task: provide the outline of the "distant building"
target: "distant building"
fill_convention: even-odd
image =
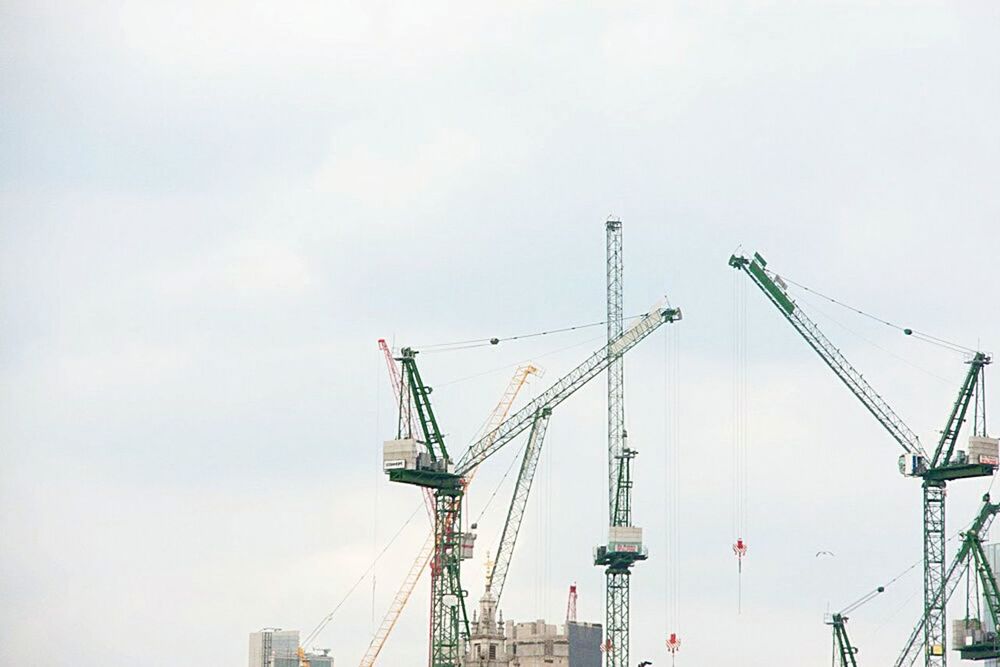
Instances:
[[[504,625],[501,611],[499,620],[497,620],[497,612],[496,599],[488,590],[480,600],[478,615],[474,612],[472,621],[470,625],[470,638],[462,664],[466,667],[506,667],[509,663],[509,658],[507,654]]]
[[[299,632],[292,630],[283,630],[276,628],[265,628],[258,632],[250,633],[249,640],[249,667],[298,667]]]
[[[516,623],[509,621],[506,625],[506,632],[511,652],[510,667],[569,667],[569,646],[568,635],[560,627],[546,623],[543,619],[530,622]]]
[[[250,634],[249,651],[249,667],[300,667],[299,646],[299,632],[292,630],[282,630],[275,628],[267,628]],[[328,654],[328,650],[323,650],[321,654],[306,652],[303,657],[309,662],[310,667],[334,667],[334,658]]]
[[[569,664],[573,667],[601,667],[602,659],[600,648],[603,641],[603,629],[601,624],[579,622],[573,621],[566,624],[569,643]]]
[[[334,667],[334,661],[333,657],[329,655],[329,651],[324,649],[320,654],[307,652],[306,657],[309,663],[310,667]]]
[[[573,622],[560,626],[548,624],[543,620],[522,623],[504,622],[493,593],[486,592],[480,600],[478,615],[475,611],[470,626],[470,635],[462,660],[463,667],[601,667],[601,657],[600,647],[603,637],[603,630],[600,624]]]

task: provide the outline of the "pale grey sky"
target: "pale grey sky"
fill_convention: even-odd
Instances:
[[[633,655],[665,664],[664,637],[679,629],[685,643],[677,664],[825,665],[831,641],[822,617],[903,570],[920,557],[919,488],[895,472],[898,448],[756,292],[749,295],[752,463],[744,612],[737,616],[731,520],[732,249],[760,249],[780,272],[894,321],[996,352],[1000,141],[1000,9],[991,2],[322,3],[12,2],[0,3],[0,314],[4,338],[0,353],[0,663],[15,664],[56,648],[80,665],[197,663],[240,665],[246,660],[246,634],[265,625],[309,630],[334,607],[419,501],[413,488],[392,488],[377,470],[381,440],[393,434],[389,386],[374,342],[380,335],[414,345],[539,330],[603,319],[604,221],[611,212],[625,220],[627,312],[640,312],[665,292],[686,314],[676,328],[681,385],[681,592],[675,624],[664,621],[664,333],[631,352],[627,364],[629,439],[640,452],[635,513],[652,551],[634,576]],[[508,619],[561,618],[568,584],[580,583],[580,617],[601,622],[603,576],[590,557],[604,530],[604,392],[602,379],[557,410],[503,605]],[[964,368],[962,359],[804,296],[802,303],[926,441],[940,429]],[[515,361],[536,357],[552,381],[599,345],[600,329],[420,359],[452,448],[461,451],[498,397]],[[426,530],[418,516],[364,584],[346,602],[319,639],[345,666],[356,662]],[[913,572],[852,617],[850,628],[867,665],[893,658],[919,612],[919,575]],[[421,585],[384,654],[386,665],[421,665],[425,654],[427,591]],[[498,534],[509,480],[483,519],[477,559],[465,571],[471,595],[479,596],[482,559]],[[470,514],[478,514],[515,454],[510,447],[487,464],[470,493]],[[988,483],[975,481],[952,488],[949,533],[968,521]]]

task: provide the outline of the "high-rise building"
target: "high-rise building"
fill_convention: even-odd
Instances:
[[[566,625],[568,639],[569,663],[570,667],[601,667],[602,657],[600,649],[603,637],[603,629],[601,624],[569,621]]]
[[[249,667],[298,667],[299,632],[294,630],[282,630],[278,628],[265,628],[258,632],[250,633],[249,640]]]

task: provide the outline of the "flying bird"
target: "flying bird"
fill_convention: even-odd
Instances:
[[[821,550],[823,551],[818,551],[815,556],[815,557],[826,556],[835,557],[835,554],[833,552],[825,550]]]

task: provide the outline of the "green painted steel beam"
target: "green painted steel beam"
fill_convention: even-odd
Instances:
[[[439,489],[445,492],[449,490],[462,492],[462,477],[454,474],[424,470],[400,469],[395,469],[388,472],[390,481],[399,483],[408,484],[424,487]]]

